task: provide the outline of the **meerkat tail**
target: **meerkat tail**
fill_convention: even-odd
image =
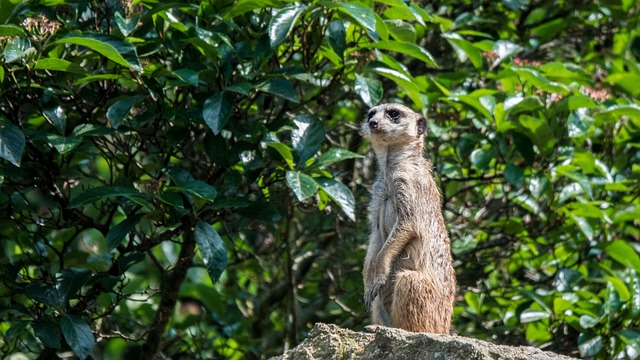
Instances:
[[[448,307],[444,306],[434,306],[445,311],[437,313],[433,312],[434,305],[443,299],[438,287],[429,276],[417,271],[405,270],[396,274],[394,285],[395,289],[391,309],[391,319],[395,327],[399,327],[411,332],[449,333],[451,314],[447,312]]]

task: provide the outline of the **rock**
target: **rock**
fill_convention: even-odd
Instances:
[[[359,359],[418,360],[480,359],[503,360],[560,360],[572,358],[530,347],[520,346],[516,347],[493,344],[485,341],[459,336],[408,332],[403,330],[378,326],[372,326],[367,328],[371,333],[354,332],[329,324],[317,323],[311,331],[306,339],[295,348],[271,360],[298,360],[335,359],[354,360]]]

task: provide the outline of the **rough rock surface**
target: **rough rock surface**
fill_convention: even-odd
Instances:
[[[459,336],[407,332],[403,330],[376,326],[367,329],[374,333],[353,332],[333,325],[317,323],[309,334],[308,338],[295,348],[280,356],[272,358],[272,360],[300,360],[329,359],[351,360],[360,359],[417,360],[480,359],[503,360],[563,360],[572,358],[544,351],[531,347],[517,347],[498,345],[483,341]]]

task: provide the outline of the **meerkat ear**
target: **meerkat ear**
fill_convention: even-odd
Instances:
[[[417,120],[417,125],[418,135],[424,135],[426,131],[426,119],[424,116],[420,115],[419,116]]]

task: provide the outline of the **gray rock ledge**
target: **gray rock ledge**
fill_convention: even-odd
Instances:
[[[272,358],[272,360],[313,360],[336,359],[345,360],[368,359],[393,360],[450,360],[465,359],[516,360],[568,360],[572,358],[541,350],[533,347],[496,345],[485,341],[460,336],[420,333],[413,333],[398,329],[377,326],[366,328],[373,333],[356,332],[333,325],[321,323],[317,323],[309,334],[308,338],[293,349],[280,356]]]

